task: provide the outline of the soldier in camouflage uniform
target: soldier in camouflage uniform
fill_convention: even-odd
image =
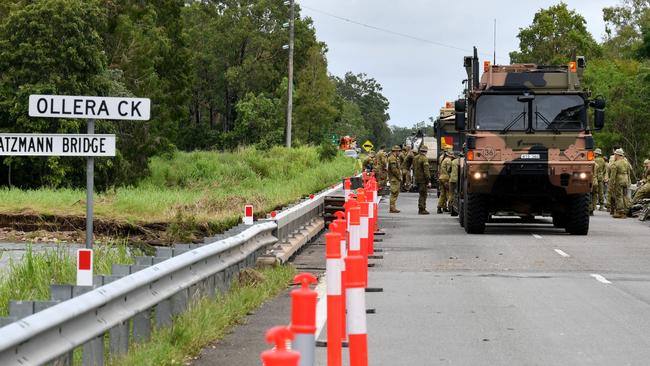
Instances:
[[[644,170],[643,179],[639,182],[641,185],[636,192],[632,200],[632,204],[639,204],[644,199],[650,198],[650,159],[646,159],[644,162]]]
[[[414,158],[414,154],[411,150],[410,146],[405,146],[406,154],[401,167],[402,173],[402,191],[406,192],[410,191],[411,187],[411,169],[413,162]]]
[[[609,158],[607,162],[604,182],[607,184],[607,207],[611,215],[613,215],[615,211],[615,206],[613,202],[613,197],[609,193],[610,189],[609,184],[609,180],[611,173],[611,168],[615,160],[615,156],[614,152],[621,148],[618,146],[614,146],[612,155]]]
[[[606,163],[602,155],[602,150],[598,148],[594,150],[595,154],[595,165],[593,178],[592,195],[592,214],[596,209],[598,204],[600,206],[600,210],[603,210],[604,206],[604,182],[606,171]]]
[[[395,145],[392,149],[392,151],[387,160],[387,164],[388,168],[387,170],[388,176],[390,183],[390,213],[398,213],[401,211],[396,208],[396,204],[397,200],[399,194],[402,177],[400,166],[399,157],[400,150],[399,146]]]
[[[609,194],[612,200],[612,204],[614,208],[613,218],[626,218],[627,209],[626,204],[626,200],[627,190],[629,186],[630,179],[629,177],[630,173],[629,164],[624,156],[624,151],[620,148],[615,151],[614,162],[610,165],[609,188]]]
[[[451,211],[455,197],[459,175],[460,157],[459,153],[453,153],[453,159],[451,162],[451,168],[449,180],[449,188],[447,206]]]
[[[364,161],[363,164],[363,169],[367,172],[373,172],[374,170],[374,164],[376,157],[375,151],[371,151]]]
[[[445,151],[445,156],[442,161],[439,167],[439,181],[438,188],[440,195],[438,199],[437,212],[438,214],[450,211],[447,205],[448,201],[449,188],[449,184],[451,168],[451,164],[452,160],[449,151]]]
[[[426,202],[431,176],[430,177],[429,162],[427,156],[428,147],[425,145],[420,146],[418,155],[413,159],[413,168],[414,180],[418,187],[419,196],[418,205],[418,214],[423,215],[428,215],[429,213],[426,209]]]
[[[386,187],[388,177],[386,169],[387,160],[386,162],[385,146],[383,144],[378,152],[377,152],[375,160],[375,171],[377,179],[379,186],[379,192],[381,195]]]

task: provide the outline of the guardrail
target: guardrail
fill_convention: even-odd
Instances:
[[[226,291],[237,272],[245,267],[254,266],[257,258],[279,239],[283,240],[323,213],[324,198],[341,188],[337,187],[322,192],[283,211],[271,220],[263,220],[233,236],[205,245],[168,251],[170,255],[185,252],[168,259],[156,261],[154,257],[146,264],[122,267],[125,277],[110,276],[105,278],[113,281],[69,300],[57,303],[48,302],[48,308],[18,320],[0,329],[0,365],[39,365],[52,361],[59,365],[71,364],[73,350],[83,346],[83,365],[103,365],[105,352],[118,354],[127,352],[130,341],[149,338],[152,322],[159,327],[170,325],[174,316],[184,311],[191,300],[203,296],[212,296],[218,291]],[[108,350],[105,349],[105,337],[108,337]]]

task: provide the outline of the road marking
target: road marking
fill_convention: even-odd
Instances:
[[[316,325],[317,329],[315,335],[315,339],[318,339],[326,323],[327,319],[327,280],[324,275],[315,289],[318,294],[318,301],[316,311]]]
[[[533,237],[537,239],[542,239],[542,236],[541,236],[537,234],[532,234]]]
[[[554,251],[563,257],[570,257],[570,255],[569,255],[565,252],[559,249],[554,249]]]
[[[590,275],[598,281],[605,284],[610,284],[612,283],[603,276],[598,274],[592,274]]]

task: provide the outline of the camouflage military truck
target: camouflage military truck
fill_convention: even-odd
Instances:
[[[464,135],[455,129],[455,123],[454,102],[447,102],[444,108],[440,108],[440,113],[438,118],[434,123],[434,131],[436,135],[437,145],[438,147],[437,156],[440,156],[440,152],[446,150],[461,151],[463,142],[463,137]]]
[[[519,64],[503,66],[484,64],[484,73],[480,79],[476,48],[473,55],[465,58],[465,67],[468,74],[466,98],[455,102],[455,128],[465,134],[465,157],[461,168],[457,206],[461,223],[467,233],[483,233],[487,222],[492,216],[513,215],[528,219],[538,216],[552,216],[554,225],[574,235],[587,235],[589,228],[590,196],[594,163],[594,142],[587,118],[588,106],[594,107],[594,129],[601,129],[604,124],[605,101],[600,98],[589,100],[590,93],[582,89],[580,83],[586,64],[582,56],[566,66],[542,66],[531,64]]]

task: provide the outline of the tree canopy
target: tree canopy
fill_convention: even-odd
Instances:
[[[576,55],[582,55],[591,58],[600,55],[600,47],[586,28],[586,22],[583,16],[568,8],[567,4],[561,3],[538,11],[535,15],[532,24],[526,28],[521,28],[517,36],[520,40],[519,51],[510,52],[510,58],[513,63],[534,63],[550,65],[568,63]]]
[[[149,97],[152,101],[151,121],[103,121],[98,123],[97,132],[117,134],[119,156],[114,159],[97,159],[97,183],[100,188],[132,183],[146,176],[149,158],[176,150],[216,149],[221,151],[245,145],[271,146],[284,143],[287,97],[287,73],[288,53],[283,47],[288,41],[289,8],[280,0],[213,0],[195,1],[173,0],[7,0],[0,4],[0,106],[0,131],[29,133],[34,132],[85,132],[84,120],[40,119],[27,117],[28,96],[35,93],[46,94]],[[387,101],[378,82],[363,74],[341,79],[329,76],[326,57],[327,46],[318,40],[311,19],[301,15],[300,7],[296,5],[293,133],[295,144],[319,144],[332,133],[358,135],[377,141],[388,139]],[[82,186],[84,181],[84,165],[80,158],[11,158],[2,159],[0,183],[27,187],[42,186]]]

